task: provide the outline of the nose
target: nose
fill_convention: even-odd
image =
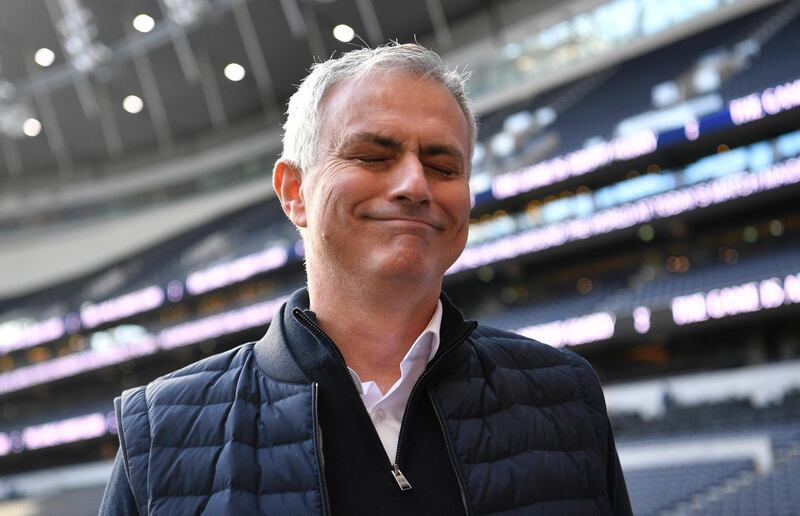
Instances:
[[[418,156],[413,153],[407,153],[391,173],[391,181],[390,194],[393,199],[412,203],[416,205],[430,203],[432,197],[425,169]]]

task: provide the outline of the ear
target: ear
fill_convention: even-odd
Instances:
[[[279,159],[276,163],[273,170],[273,187],[281,203],[283,210],[289,219],[298,227],[307,227],[306,211],[305,206],[304,197],[301,190],[302,176],[299,170],[291,163],[287,160],[283,159]]]

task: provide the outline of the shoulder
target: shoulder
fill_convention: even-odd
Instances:
[[[252,354],[254,343],[250,342],[223,352],[204,358],[158,378],[153,382],[161,382],[173,379],[189,377],[207,373],[222,372],[244,366]]]
[[[279,401],[299,393],[303,389],[299,386],[281,384],[264,376],[255,365],[252,342],[203,359],[160,377],[145,385],[126,390],[114,400],[118,434],[128,462],[135,455],[149,453],[151,441],[157,436],[172,432],[186,421],[198,421],[200,413],[214,413],[221,417],[231,405],[261,406],[262,403]]]
[[[247,343],[234,348],[205,358],[172,372],[157,378],[149,383],[146,387],[148,399],[158,399],[168,392],[179,397],[192,396],[193,390],[187,387],[201,385],[222,386],[240,374],[252,361],[252,350],[254,343]],[[204,390],[203,395],[209,394]]]
[[[569,349],[554,347],[515,333],[483,325],[479,325],[471,336],[470,341],[474,353],[482,364],[483,370],[488,367],[515,370],[540,370],[543,375],[547,369],[558,375],[565,374],[578,384],[583,398],[592,406],[605,411],[605,405],[599,381],[593,368],[585,359]]]
[[[536,367],[543,367],[565,365],[573,365],[576,359],[583,360],[573,353],[565,350],[553,347],[522,335],[488,326],[479,325],[470,337],[470,341],[476,353],[486,356],[494,360],[501,366]]]
[[[157,378],[147,384],[124,391],[118,399],[119,408],[123,413],[130,414],[145,412],[155,404],[166,402],[192,402],[191,398],[199,395],[208,396],[209,392],[204,386],[211,386],[218,387],[229,382],[220,382],[221,379],[238,374],[246,365],[251,358],[254,343],[247,343],[231,349],[205,358]]]

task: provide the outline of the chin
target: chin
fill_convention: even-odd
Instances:
[[[398,279],[407,279],[411,281],[423,281],[435,275],[436,265],[432,263],[424,257],[414,253],[397,253],[382,260],[375,260],[369,268],[377,274]]]

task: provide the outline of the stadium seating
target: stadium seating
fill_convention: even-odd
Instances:
[[[557,110],[557,118],[549,129],[558,135],[559,145],[540,159],[552,157],[583,147],[586,142],[597,137],[608,139],[613,138],[616,125],[622,120],[652,109],[651,92],[654,86],[662,82],[674,79],[686,71],[707,52],[721,49],[732,51],[736,45],[747,39],[765,25],[773,24],[787,13],[786,5],[780,4],[722,25],[620,65],[610,73],[602,76],[601,82],[595,81],[588,95]],[[783,26],[759,47],[759,51],[750,58],[750,64],[721,83],[719,92],[726,101],[798,78],[800,74],[800,66],[796,57],[796,35],[800,29],[800,18],[791,10],[792,21]],[[532,100],[488,116],[483,122],[481,140],[486,142],[501,129],[501,121],[519,111],[531,111],[555,104],[560,97],[548,92]],[[591,83],[593,77],[579,79],[578,83]]]
[[[774,469],[765,475],[745,474],[722,490],[710,496],[708,500],[698,506],[689,506],[688,514],[711,516],[727,516],[733,514],[752,514],[795,515],[800,507],[800,493],[797,488],[797,480],[800,476],[800,448],[794,448],[792,452],[778,460]]]
[[[645,421],[635,416],[615,415],[612,419],[618,448],[657,443],[667,449],[675,443],[687,439],[712,439],[719,436],[765,434],[770,438],[776,463],[769,471],[757,473],[752,461],[740,460],[716,461],[638,469],[625,472],[635,514],[648,515],[681,508],[685,513],[722,515],[735,514],[795,514],[798,507],[798,493],[794,487],[800,467],[800,392],[792,392],[779,403],[756,409],[745,402],[736,400],[685,407],[672,405],[664,416],[655,420]]]
[[[797,79],[800,75],[800,62],[796,59],[797,43],[797,35],[800,30],[800,19],[797,6],[791,3],[779,5],[777,13],[780,19],[768,21],[782,25],[779,31],[766,41],[762,43],[757,57],[753,59],[749,67],[735,75],[722,85],[721,90],[725,99],[733,99],[772,86]]]
[[[777,249],[773,249],[745,258],[738,265],[713,264],[694,268],[681,274],[666,274],[652,281],[627,285],[623,277],[607,281],[602,291],[583,295],[566,295],[549,297],[547,301],[508,307],[501,312],[482,317],[489,324],[509,330],[516,330],[529,325],[538,324],[598,311],[627,312],[638,306],[668,306],[671,299],[675,297],[758,280],[798,273],[800,261],[800,245],[786,245]]]
[[[717,485],[743,471],[752,471],[752,463],[748,461],[727,461],[636,470],[626,474],[626,480],[634,514],[643,516],[654,515],[671,508],[680,502],[684,501],[712,486]]]
[[[67,489],[43,496],[0,502],[0,513],[10,515],[27,516],[31,515],[42,516],[88,516],[96,514],[105,487],[103,484],[73,489]]]

